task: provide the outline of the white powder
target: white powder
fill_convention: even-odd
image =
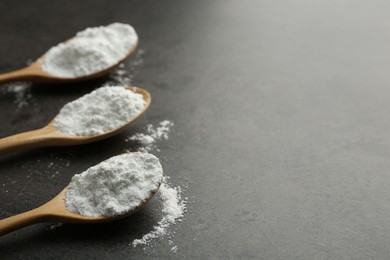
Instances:
[[[65,105],[60,111],[58,115],[55,119],[55,127],[63,133],[75,136],[91,136],[101,134],[118,128],[123,126],[143,110],[145,103],[143,96],[122,87],[116,86],[114,87],[102,87],[76,100]]]
[[[149,245],[156,239],[166,236],[167,234],[174,235],[168,229],[171,225],[175,225],[176,221],[181,221],[186,210],[186,202],[187,198],[182,199],[181,192],[181,188],[178,186],[173,188],[167,181],[168,177],[166,176],[159,190],[159,199],[162,204],[162,219],[153,227],[152,231],[144,235],[140,239],[136,239],[131,243],[135,247],[139,245]],[[151,124],[147,125],[145,133],[138,133],[126,139],[126,142],[134,141],[139,142],[142,146],[138,148],[138,151],[142,151],[159,150],[156,144],[156,142],[163,139],[166,140],[170,137],[168,135],[174,123],[168,120],[164,120],[155,127]],[[176,245],[172,247],[172,252],[176,253],[178,249]],[[172,245],[173,242],[170,238],[169,245]]]
[[[125,85],[131,85],[130,79],[129,76],[129,72],[127,71],[124,63],[121,63],[118,67],[111,71],[109,75],[111,80],[103,84],[106,85],[112,85],[112,83],[116,84]]]
[[[6,94],[10,94],[14,95],[14,102],[16,105],[18,110],[28,105],[29,102],[32,97],[31,92],[31,83],[27,82],[17,82],[15,83],[9,83],[2,87],[2,93]]]
[[[49,229],[52,230],[56,229],[63,226],[63,223],[59,222],[57,223],[55,223],[49,226]]]
[[[140,49],[137,50],[137,51],[128,62],[127,61],[125,66],[124,62],[114,69],[109,73],[110,81],[104,83],[104,86],[111,85],[122,85],[127,86],[131,85],[134,80],[134,78],[137,73],[140,66],[142,65],[143,61],[144,50]]]
[[[139,245],[145,245],[149,243],[153,240],[157,238],[161,237],[167,234],[168,230],[167,229],[170,225],[175,224],[176,221],[182,218],[186,208],[186,201],[181,199],[181,191],[180,187],[170,187],[165,178],[160,188],[159,192],[162,203],[162,210],[163,216],[161,220],[157,224],[150,233],[146,234],[141,238],[133,241],[132,244],[135,247]]]
[[[113,157],[97,165],[92,167],[80,174],[75,175],[70,182],[65,198],[66,206],[70,211],[86,216],[113,216],[131,211],[136,208],[156,192],[162,180],[163,170],[158,158],[151,154],[143,153],[129,153]]]
[[[171,249],[172,252],[177,253],[178,248],[176,244],[175,247],[174,245]]]
[[[158,126],[154,127],[152,124],[148,124],[146,128],[146,133],[138,133],[126,139],[126,142],[131,141],[136,141],[140,142],[143,146],[139,148],[139,151],[143,152],[147,152],[156,149],[158,150],[155,144],[156,141],[163,139],[167,140],[169,138],[168,133],[170,132],[171,128],[174,124],[174,123],[168,120],[163,120],[165,121],[160,122]]]
[[[42,68],[47,72],[55,76],[71,78],[89,75],[106,69],[122,60],[128,55],[130,50],[134,49],[138,41],[138,37],[133,27],[127,24],[118,23],[114,23],[107,26],[89,28],[77,33],[75,37],[66,42],[53,47],[47,51],[44,57]]]

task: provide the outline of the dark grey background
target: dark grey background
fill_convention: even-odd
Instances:
[[[151,247],[134,249],[128,244],[134,239],[149,231],[159,219],[159,203],[155,201],[144,210],[122,221],[95,226],[66,225],[50,231],[49,224],[36,225],[0,238],[0,258],[133,259],[151,258],[186,259],[390,259],[390,253],[390,101],[390,66],[389,51],[390,41],[389,2],[356,0],[246,1],[147,1],[27,1],[1,0],[0,5],[0,71],[4,72],[24,66],[27,60],[37,58],[50,47],[88,26],[104,25],[116,21],[130,23],[137,29],[141,40],[139,46],[144,52],[142,64],[133,67],[131,60],[126,64],[134,76],[133,83],[150,91],[153,97],[151,109],[126,133],[102,142],[76,147],[43,149],[0,157],[0,218],[6,217],[35,207],[50,199],[68,183],[72,175],[128,148],[125,138],[133,133],[142,131],[147,123],[158,123],[165,118],[175,122],[169,141],[159,143],[164,168],[174,184],[188,187],[184,191],[190,202],[184,222],[175,225],[174,245],[178,245],[178,253],[171,252],[167,237],[158,241]],[[44,126],[65,103],[86,93],[110,79],[106,77],[92,82],[70,85],[33,85],[28,105],[18,109],[15,102],[15,94],[0,90],[0,135],[4,136]]]

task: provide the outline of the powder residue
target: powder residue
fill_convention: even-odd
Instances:
[[[109,76],[110,76],[111,81],[104,83],[104,85],[116,84],[125,85],[130,85],[130,81],[129,72],[127,71],[124,63],[121,63],[120,65],[110,72]]]
[[[14,102],[16,105],[18,110],[28,105],[31,98],[32,98],[31,91],[31,83],[27,82],[16,82],[14,83],[9,83],[2,87],[2,92],[6,94],[10,94],[14,95]]]
[[[139,245],[145,245],[149,243],[153,240],[160,237],[165,236],[168,232],[168,227],[176,222],[176,221],[181,219],[186,209],[186,201],[181,198],[181,191],[180,187],[171,187],[165,178],[159,190],[159,195],[162,202],[162,219],[153,227],[152,231],[146,234],[141,238],[133,241],[132,244],[135,247]]]
[[[59,228],[63,226],[63,223],[59,222],[57,223],[55,223],[49,226],[49,229],[52,230]]]
[[[65,105],[61,110],[55,120],[55,127],[63,133],[75,136],[91,136],[101,134],[118,128],[123,126],[143,110],[145,103],[142,95],[119,86],[115,86],[113,87],[102,87],[76,100]]]
[[[66,206],[70,211],[86,216],[113,216],[125,213],[135,209],[152,196],[157,190],[162,180],[163,170],[158,158],[151,154],[143,153],[129,153],[116,156],[88,169],[80,174],[74,175],[68,187],[65,198]]]
[[[162,184],[160,187],[158,194],[159,200],[162,205],[162,218],[152,229],[149,233],[145,234],[140,239],[136,239],[131,243],[135,247],[141,245],[147,246],[157,239],[169,235],[169,245],[173,244],[172,238],[174,234],[168,229],[178,221],[181,221],[186,210],[187,198],[181,198],[182,189],[178,186],[173,186],[168,183],[168,176],[165,176]],[[137,151],[147,152],[152,150],[159,151],[157,144],[159,140],[168,140],[170,131],[174,124],[172,121],[164,120],[157,125],[149,124],[147,125],[144,133],[137,133],[126,139],[126,142],[138,142],[142,147],[137,147]],[[176,253],[178,249],[176,245],[172,247],[172,252]]]
[[[107,26],[89,28],[77,33],[75,37],[66,42],[53,47],[46,52],[42,65],[43,69],[50,74],[61,77],[72,78],[82,76],[86,76],[106,69],[124,59],[136,46],[138,42],[138,37],[133,27],[127,24],[119,23],[114,23]]]
[[[163,120],[165,121],[160,122],[157,127],[155,127],[151,124],[147,124],[145,133],[137,133],[130,137],[126,139],[126,142],[131,141],[136,141],[141,143],[143,145],[137,151],[146,152],[150,151],[154,149],[158,150],[156,146],[156,141],[161,140],[165,140],[169,139],[169,135],[168,135],[174,123],[168,120]]]
[[[127,64],[122,63],[119,65],[109,73],[110,80],[104,83],[104,86],[111,85],[119,85],[130,86],[134,80],[134,78],[143,62],[143,56],[145,52],[143,49],[138,49],[134,55],[125,63]]]

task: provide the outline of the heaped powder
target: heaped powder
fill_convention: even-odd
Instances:
[[[61,77],[72,78],[82,76],[86,76],[100,71],[106,69],[122,60],[128,55],[129,51],[135,48],[138,42],[138,37],[133,27],[127,24],[118,23],[114,23],[107,26],[89,28],[77,33],[75,37],[66,42],[53,47],[47,51],[44,57],[42,68],[47,72],[53,75]]]
[[[158,158],[151,154],[143,153],[129,153],[113,157],[97,165],[92,167],[80,174],[75,175],[72,179],[68,187],[65,198],[66,206],[70,211],[86,216],[113,216],[125,213],[134,209],[140,205],[154,193],[156,192],[162,180],[163,174],[163,170]]]
[[[60,132],[74,136],[91,136],[101,134],[118,128],[123,126],[142,111],[145,105],[145,102],[142,95],[119,86],[114,86],[112,87],[102,87],[76,100],[65,105],[60,111],[58,115],[55,119],[55,126]]]

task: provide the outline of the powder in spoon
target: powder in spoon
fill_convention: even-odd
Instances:
[[[127,24],[118,23],[114,23],[107,26],[88,28],[77,33],[75,37],[66,42],[53,47],[46,52],[42,66],[43,70],[53,75],[61,77],[72,78],[89,75],[108,68],[117,63],[126,57],[131,49],[135,48],[138,41],[138,37],[133,27]]]
[[[116,156],[88,169],[82,173],[74,175],[69,185],[65,197],[66,207],[71,211],[86,216],[113,216],[125,213],[134,209],[150,197],[158,188],[163,176],[163,170],[158,158],[151,154],[145,153],[129,153]]]
[[[107,87],[109,86],[98,89],[76,100],[65,105],[60,111],[58,115],[55,119],[55,126],[60,132],[74,136],[91,136],[101,134],[118,128],[123,126],[142,111],[145,105],[145,102],[142,95],[119,86]]]

